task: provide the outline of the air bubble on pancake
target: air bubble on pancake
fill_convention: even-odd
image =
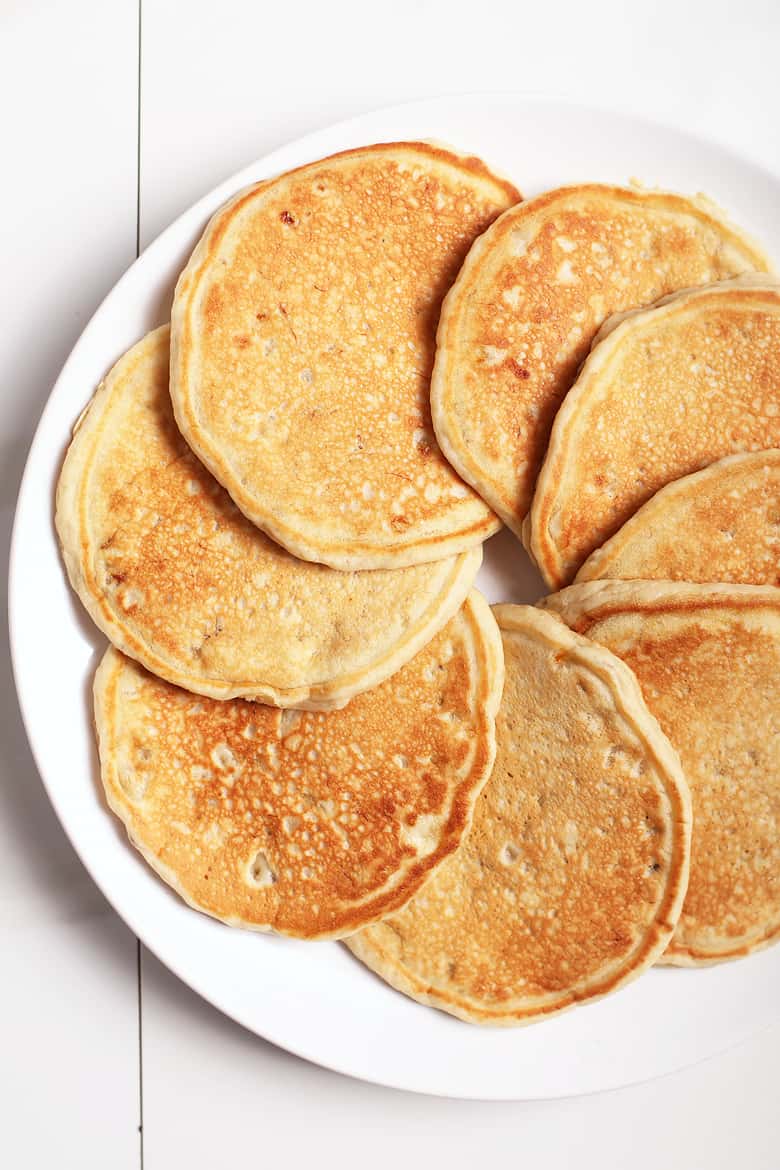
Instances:
[[[135,607],[143,604],[144,600],[144,594],[142,590],[134,587],[129,587],[123,591],[120,597],[120,603],[125,612]]]
[[[500,854],[499,858],[502,864],[509,866],[514,864],[520,855],[520,852],[516,845],[511,842],[507,842],[504,846]]]
[[[211,823],[201,836],[202,843],[212,850],[218,850],[223,845],[226,838],[226,833],[220,824],[216,821]]]
[[[558,284],[577,284],[578,278],[574,272],[571,262],[567,259],[560,264],[557,270],[555,279]]]
[[[131,801],[138,803],[144,799],[148,787],[149,779],[146,773],[138,771],[130,766],[120,765],[118,769],[118,779],[120,786]]]
[[[489,367],[496,367],[502,364],[507,354],[507,350],[502,348],[489,345],[484,345],[482,348],[485,365]]]
[[[290,835],[299,827],[301,820],[299,816],[289,815],[291,816],[285,816],[282,821],[282,826],[285,832]]]
[[[575,853],[578,840],[578,825],[572,820],[567,820],[563,828],[562,839],[564,853],[569,857]]]
[[[645,814],[644,819],[644,834],[649,837],[659,835],[662,831],[662,827],[657,820],[648,814]]]
[[[276,883],[278,876],[271,867],[265,854],[262,850],[258,850],[254,856],[250,861],[248,869],[248,879],[250,883],[260,887],[267,887]]]
[[[210,754],[211,760],[220,771],[234,773],[234,774],[240,770],[240,764],[228,744],[224,743],[218,743],[212,750]]]
[[[577,712],[577,717],[591,735],[598,736],[603,733],[605,724],[604,718],[600,715],[592,711],[584,710]]]
[[[420,814],[411,825],[402,824],[400,832],[401,845],[413,847],[418,857],[425,857],[435,850],[439,833],[440,819],[433,814]]]
[[[514,257],[522,257],[526,254],[530,237],[523,229],[515,229],[510,233],[509,240],[510,251]]]
[[[569,253],[575,251],[578,246],[576,242],[565,236],[558,236],[555,241],[558,247],[564,252]]]
[[[527,909],[531,910],[535,909],[539,906],[541,901],[540,896],[537,891],[530,887],[527,887],[520,895],[520,900]]]

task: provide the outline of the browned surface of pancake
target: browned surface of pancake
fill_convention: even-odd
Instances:
[[[438,449],[430,418],[429,387],[440,304],[474,238],[520,196],[513,186],[491,174],[483,163],[422,142],[373,145],[319,161],[244,191],[215,215],[180,279],[172,314],[171,392],[178,424],[190,445],[250,519],[295,555],[344,570],[395,567],[434,560],[475,546],[496,530],[498,522],[485,504],[455,474]]]
[[[529,607],[500,606],[494,611],[502,631],[506,668],[505,687],[497,722],[498,750],[494,771],[477,803],[473,824],[462,846],[402,911],[348,939],[350,949],[389,983],[414,998],[476,1023],[526,1024],[613,990],[652,964],[671,937],[685,891],[690,843],[690,802],[679,760],[646,708],[633,675],[614,655],[567,630],[555,617]]]
[[[452,464],[519,536],[556,413],[599,327],[611,313],[647,304],[674,290],[726,278],[751,269],[766,270],[769,263],[759,249],[726,222],[708,202],[660,192],[587,185],[550,191],[509,210],[475,243],[442,309],[432,387],[432,417],[440,445]]]
[[[336,712],[282,711],[237,699],[222,702],[194,696],[156,678],[112,648],[105,657],[95,679],[95,706],[103,782],[108,802],[149,864],[194,907],[232,924],[306,938],[342,936],[403,905],[459,843],[470,822],[476,798],[490,771],[495,753],[495,718],[504,674],[499,632],[484,600],[473,592],[460,612],[428,646],[390,680]]]
[[[694,822],[689,889],[677,931],[662,961],[687,965],[712,962],[742,956],[775,940],[780,932],[780,591],[772,587],[614,581],[578,584],[546,600],[576,630],[612,649],[634,670],[649,707],[680,754],[692,797]]]
[[[780,586],[780,449],[730,456],[662,488],[599,549],[589,557],[577,574],[576,582],[605,578],[685,580],[696,582],[715,581]]]
[[[729,454],[780,447],[780,286],[749,278],[682,292],[651,308],[623,317],[594,347],[555,420],[530,513],[530,550],[548,584],[558,586],[570,582],[585,559],[611,536],[660,488]]]

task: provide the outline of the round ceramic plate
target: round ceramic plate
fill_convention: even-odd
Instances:
[[[514,179],[527,197],[560,184],[591,180],[625,183],[634,176],[649,185],[711,195],[780,258],[780,180],[716,145],[634,117],[556,102],[503,95],[447,98],[386,110],[315,133],[268,156],[225,182],[180,217],[139,259],[111,292],[83,333],[54,388],[33,442],[18,502],[12,549],[10,591],[11,643],[21,707],[37,764],[59,818],[90,873],[121,916],[157,956],[204,998],[257,1034],[322,1065],[382,1084],[436,1094],[493,1099],[557,1097],[611,1088],[663,1074],[729,1047],[770,1022],[777,1012],[780,946],[739,962],[698,970],[656,969],[612,997],[527,1028],[499,1030],[477,1028],[415,1003],[390,989],[335,943],[301,943],[228,928],[189,909],[161,883],[131,847],[101,798],[91,716],[91,678],[105,646],[66,584],[53,532],[52,518],[55,483],[73,423],[110,365],[147,330],[167,319],[174,282],[211,213],[241,187],[324,155],[371,142],[415,138],[437,139],[478,155]],[[491,540],[479,583],[490,600],[534,601],[544,590],[520,545],[505,532]]]

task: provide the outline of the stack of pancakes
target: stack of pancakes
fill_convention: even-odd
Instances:
[[[691,966],[745,955],[780,934],[780,289],[761,250],[704,198],[594,185],[558,189],[528,201],[478,159],[422,142],[379,144],[324,159],[241,192],[214,216],[180,277],[168,325],[141,340],[112,368],[77,424],[58,484],[56,522],[69,581],[111,644],[95,676],[95,715],[105,797],[145,859],[191,905],[232,925],[309,939],[344,938],[355,955],[403,993],[468,1020],[502,1025],[530,1022],[614,990],[658,961]],[[504,522],[522,541],[554,593],[536,606],[489,606],[473,587],[485,542]]]

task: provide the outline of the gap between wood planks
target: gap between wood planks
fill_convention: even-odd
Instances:
[[[138,1052],[139,1081],[138,1086],[138,1125],[140,1170],[144,1170],[144,1119],[143,1096],[143,1017],[142,994],[142,968],[143,950],[141,940],[136,937],[137,991]],[[142,126],[141,107],[142,61],[142,0],[138,0],[137,47],[138,66],[137,71],[137,133],[136,156],[136,258],[140,257],[141,157],[141,130]]]

